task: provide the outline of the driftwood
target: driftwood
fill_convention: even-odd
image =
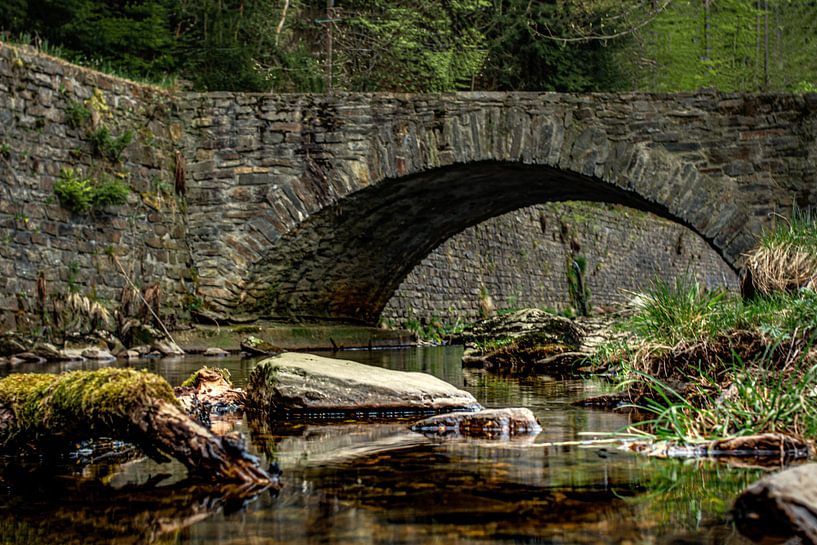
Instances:
[[[260,467],[257,459],[247,453],[239,436],[230,435],[218,436],[191,419],[180,407],[171,388],[163,378],[146,372],[127,369],[102,369],[95,371],[76,371],[60,375],[38,374],[15,374],[0,380],[0,450],[13,454],[68,444],[72,441],[97,437],[112,437],[132,442],[153,458],[162,461],[168,456],[174,457],[187,467],[190,474],[207,480],[246,483],[271,483],[274,479]]]

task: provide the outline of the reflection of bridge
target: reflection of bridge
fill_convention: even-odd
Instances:
[[[190,207],[189,239],[201,279],[200,291],[213,306],[229,311],[254,307],[269,315],[351,319],[373,322],[401,280],[431,249],[468,226],[514,209],[546,201],[579,200],[617,202],[682,222],[706,239],[735,268],[745,252],[773,210],[789,211],[795,199],[801,206],[817,204],[817,96],[670,95],[602,95],[467,93],[435,96],[395,95],[340,95],[336,96],[199,94],[183,97],[179,113],[186,128]]]

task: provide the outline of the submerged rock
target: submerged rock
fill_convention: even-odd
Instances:
[[[705,457],[728,458],[752,458],[758,460],[770,460],[774,462],[807,458],[810,454],[809,445],[801,440],[784,434],[776,433],[766,433],[754,435],[738,437],[691,445],[681,444],[673,441],[645,442],[638,441],[626,443],[625,448],[638,453],[661,458],[701,458]]]
[[[480,406],[472,395],[428,374],[389,370],[349,361],[327,358],[308,354],[284,353],[262,361],[252,370],[247,391],[247,408],[256,412],[304,415],[318,415],[343,417],[352,414],[360,416],[382,416],[462,410],[478,410]]]
[[[739,531],[755,541],[774,542],[782,542],[797,535],[806,543],[817,544],[817,464],[811,463],[785,470],[764,478],[752,485],[739,496],[734,505],[733,515]]]
[[[412,431],[428,434],[443,435],[460,435],[470,437],[505,438],[520,435],[535,435],[541,432],[541,427],[532,412],[526,408],[505,408],[503,409],[491,409],[474,412],[457,412],[433,416],[417,422],[411,426]]]
[[[573,321],[538,309],[525,309],[478,322],[462,333],[466,348],[463,357],[463,365],[481,367],[494,371],[521,374],[536,372],[544,372],[555,369],[562,370],[584,355],[577,352],[581,344],[582,331]]]
[[[202,354],[203,356],[208,357],[225,357],[229,356],[229,352],[220,348],[214,347],[208,347]]]

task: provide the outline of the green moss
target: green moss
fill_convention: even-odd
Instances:
[[[229,370],[225,368],[212,368],[205,366],[192,373],[181,385],[183,387],[196,387],[200,376],[204,372],[211,371],[220,374],[228,384],[232,385],[231,374]]]
[[[64,430],[88,427],[89,431],[98,426],[103,428],[112,427],[120,420],[149,400],[161,400],[176,404],[177,402],[171,387],[163,378],[145,371],[126,369],[107,368],[94,371],[73,371],[61,375],[41,374],[15,374],[0,380],[0,403],[10,406],[17,419],[17,430],[6,437],[6,441],[20,433],[29,432],[60,435]]]

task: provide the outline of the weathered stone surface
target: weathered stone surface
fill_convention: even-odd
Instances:
[[[784,541],[796,535],[806,543],[817,544],[817,464],[810,463],[804,465],[788,469],[764,478],[749,487],[736,500],[733,513],[739,531],[754,540],[772,543]]]
[[[463,356],[463,365],[483,367],[499,372],[522,373],[545,371],[546,364],[554,358],[562,354],[578,356],[575,352],[581,344],[582,331],[574,322],[566,318],[553,315],[539,309],[523,309],[518,311],[498,316],[477,322],[463,332],[463,338],[466,347]]]
[[[25,352],[31,347],[31,343],[23,337],[13,332],[6,332],[1,334],[0,335],[0,356],[6,357]]]
[[[431,323],[435,320],[472,322],[481,318],[481,293],[490,296],[496,308],[565,308],[570,302],[567,281],[567,265],[575,254],[575,243],[580,246],[579,254],[587,261],[586,284],[591,294],[590,303],[595,308],[626,303],[632,292],[644,291],[658,277],[670,282],[680,274],[692,275],[703,285],[713,288],[721,286],[737,290],[737,276],[718,253],[695,233],[676,223],[622,206],[591,203],[547,203],[509,213],[486,221],[452,237],[422,260],[401,283],[383,311],[382,318],[398,323],[416,319]]]
[[[81,356],[86,359],[105,361],[111,361],[116,359],[108,350],[101,349],[97,347],[91,347],[85,349],[81,351]]]
[[[480,407],[472,395],[428,374],[404,372],[369,366],[349,361],[328,358],[307,354],[285,353],[263,360],[252,370],[247,388],[247,406],[252,410],[263,413],[287,413],[291,414],[332,413],[341,416],[351,413],[386,416],[401,413],[418,413],[476,409]]]
[[[274,355],[283,352],[282,349],[264,340],[254,336],[249,336],[240,341],[240,347],[242,351],[252,355]]]
[[[542,429],[532,412],[526,408],[505,408],[503,409],[488,409],[476,412],[459,412],[437,415],[428,418],[415,423],[410,427],[414,431],[426,434],[445,435],[459,435],[469,437],[506,438],[519,435],[537,435]]]
[[[229,352],[226,351],[220,348],[214,347],[208,347],[202,354],[203,356],[208,357],[224,357],[229,356]]]
[[[169,357],[174,356],[183,356],[185,353],[176,343],[168,339],[156,340],[152,346],[153,351],[158,352],[163,356]]]

